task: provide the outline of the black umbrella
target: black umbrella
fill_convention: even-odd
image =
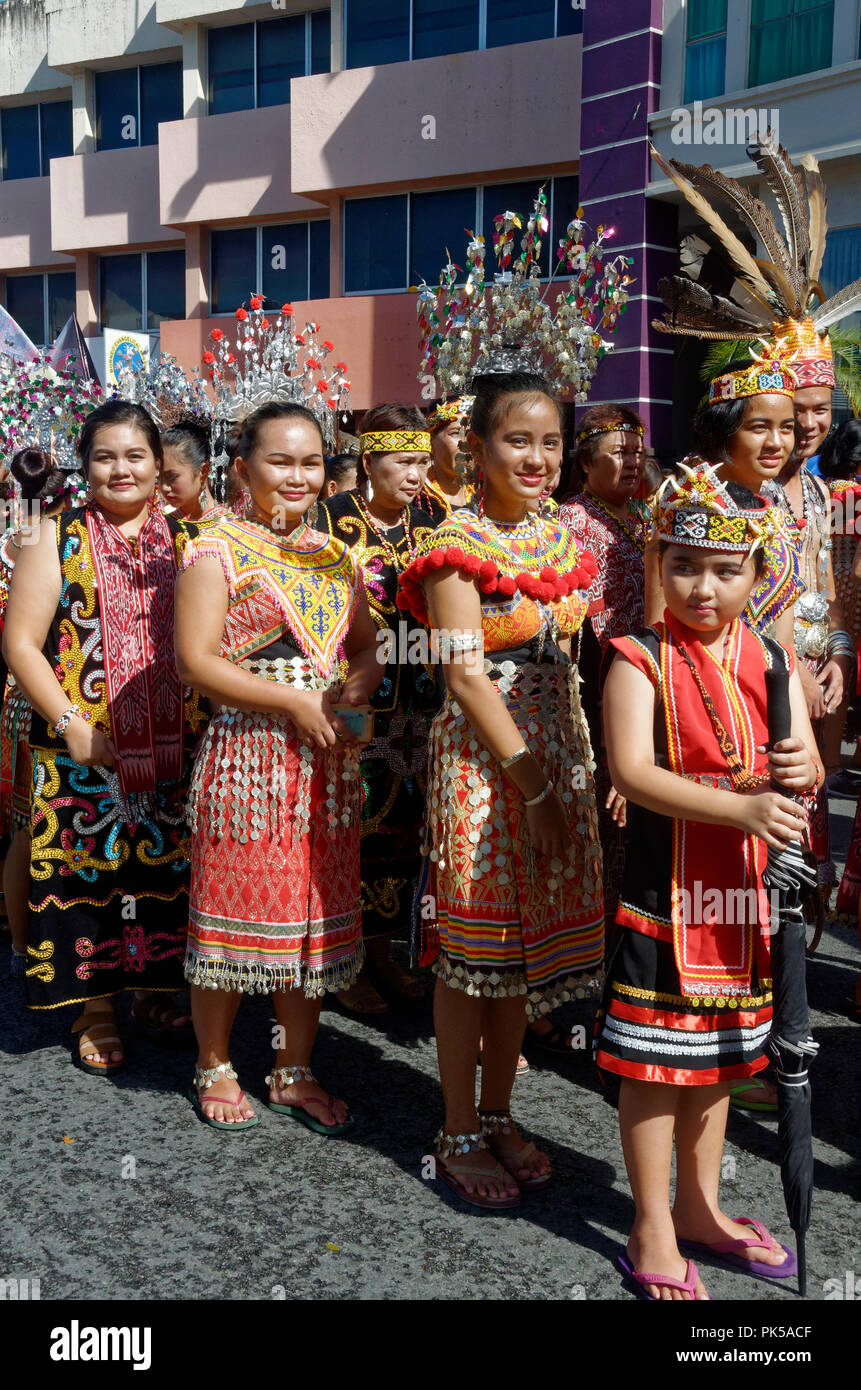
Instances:
[[[769,890],[777,890],[779,907],[772,925],[771,949],[774,999],[772,1030],[766,1047],[775,1064],[778,1084],[778,1131],[782,1183],[788,1216],[796,1238],[799,1293],[806,1294],[806,1262],[804,1236],[809,1226],[813,1185],[813,1161],[811,1115],[811,1091],[808,1078],[808,1065],[819,1049],[811,1037],[806,985],[806,935],[802,904],[818,881],[813,855],[805,854],[796,841],[778,851],[770,848],[762,881]],[[766,672],[768,729],[771,746],[790,736],[789,674],[786,668],[775,666]]]

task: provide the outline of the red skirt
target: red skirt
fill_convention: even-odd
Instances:
[[[290,719],[221,708],[209,725],[196,758],[189,803],[192,832],[190,914],[185,974],[193,985],[247,992],[265,992],[301,987],[309,998],[346,987],[356,978],[363,960],[360,903],[360,838],[361,786],[357,756],[353,750],[302,750]]]

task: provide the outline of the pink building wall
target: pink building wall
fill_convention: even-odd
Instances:
[[[75,252],[120,249],[182,243],[182,235],[161,223],[158,190],[159,147],[145,146],[65,157],[51,161],[51,235],[55,249]]]
[[[18,179],[0,182],[0,274],[8,271],[55,268],[73,269],[74,263],[52,248],[51,203],[51,181],[47,176],[27,179]]]

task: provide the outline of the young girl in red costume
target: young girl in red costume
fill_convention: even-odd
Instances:
[[[791,656],[773,639],[760,637],[740,620],[762,562],[762,546],[779,520],[765,503],[737,483],[721,484],[715,470],[702,462],[668,483],[656,511],[665,610],[663,620],[633,636],[612,639],[617,652],[603,693],[606,739],[613,783],[629,801],[630,849],[617,920],[623,930],[610,965],[598,1036],[598,1066],[621,1077],[619,1112],[622,1143],[636,1208],[634,1227],[620,1263],[643,1298],[680,1300],[709,1298],[695,1265],[679,1250],[695,1248],[761,1277],[784,1278],[796,1272],[795,1257],[750,1216],[732,1220],[719,1207],[718,1190],[730,1084],[767,1066],[764,1048],[771,1022],[769,902],[760,880],[768,849],[802,838],[805,814],[793,797],[816,789],[822,777],[802,689]],[[767,754],[766,669],[779,662],[789,665],[792,736]],[[669,1185],[674,1140],[677,1165],[676,1195],[670,1208]],[[787,794],[768,789],[773,778]]]

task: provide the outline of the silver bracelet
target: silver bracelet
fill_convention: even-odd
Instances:
[[[444,629],[433,629],[441,658],[446,661],[454,654],[483,650],[483,633],[475,632],[449,632]]]
[[[57,735],[62,737],[73,717],[81,713],[78,705],[73,705],[63,712],[55,722],[53,727]]]
[[[549,780],[544,789],[536,796],[530,799],[525,799],[523,803],[524,807],[533,807],[540,804],[550,796],[554,789],[552,784]]]
[[[505,770],[527,755],[529,751],[525,743],[511,755],[500,762],[500,769]]]

